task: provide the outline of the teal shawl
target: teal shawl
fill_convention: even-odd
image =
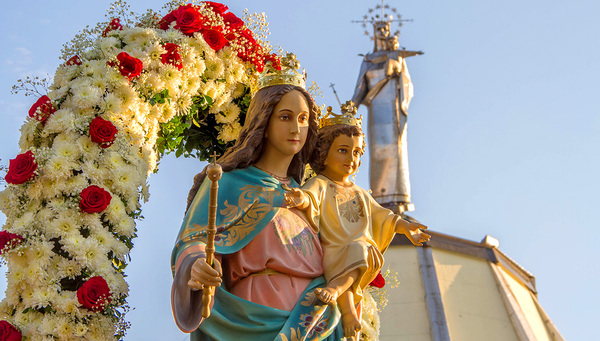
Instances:
[[[343,338],[339,311],[335,305],[319,305],[313,292],[316,287],[325,287],[325,279],[321,276],[311,282],[292,311],[281,310],[257,304],[240,298],[228,292],[223,288],[216,288],[214,305],[209,318],[203,321],[197,331],[192,334],[192,340],[276,340],[287,341],[310,340],[339,340]],[[225,173],[219,181],[217,227],[215,242],[216,253],[229,254],[237,252],[249,243],[273,218],[281,208],[285,191],[278,180],[254,166]],[[172,270],[175,271],[175,265],[179,256],[189,254],[183,251],[196,249],[205,244],[208,218],[208,208],[210,181],[204,181],[187,213],[181,228],[172,256]],[[297,183],[292,180],[291,187],[298,187]]]

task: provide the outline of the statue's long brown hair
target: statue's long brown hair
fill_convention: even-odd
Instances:
[[[317,107],[314,101],[305,89],[291,85],[276,85],[260,89],[252,98],[246,117],[245,123],[234,145],[222,156],[217,161],[225,173],[237,169],[244,169],[257,162],[263,154],[265,143],[265,132],[274,109],[284,95],[294,90],[301,92],[306,99],[309,110],[309,129],[304,147],[293,158],[286,174],[300,183],[303,177],[306,163],[307,163],[316,143],[317,121]],[[206,176],[206,168],[194,177],[194,183],[188,195],[186,213],[193,200],[199,188]]]

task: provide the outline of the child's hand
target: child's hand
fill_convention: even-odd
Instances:
[[[422,246],[424,242],[430,241],[431,236],[421,230],[427,230],[427,226],[421,224],[417,222],[410,222],[403,220],[399,220],[396,228],[396,232],[399,233],[405,234],[407,237],[414,245]]]
[[[296,208],[303,209],[307,207],[307,200],[304,193],[300,189],[296,188],[289,188],[287,192],[284,193],[284,199],[288,208]]]

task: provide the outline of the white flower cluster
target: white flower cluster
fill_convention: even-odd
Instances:
[[[34,153],[38,165],[37,174],[32,180],[21,185],[10,185],[0,193],[0,208],[7,218],[4,230],[22,236],[25,242],[3,255],[8,263],[6,297],[0,304],[0,318],[8,321],[19,329],[28,340],[110,340],[117,331],[114,310],[124,305],[129,290],[122,271],[136,234],[135,219],[140,213],[140,200],[148,198],[147,177],[156,167],[158,157],[155,146],[160,130],[160,125],[188,112],[194,96],[209,95],[213,101],[210,111],[220,125],[218,138],[225,142],[234,140],[241,129],[239,121],[240,109],[232,100],[243,95],[248,82],[245,65],[231,48],[226,47],[215,53],[199,33],[189,37],[174,29],[165,30],[135,27],[112,31],[108,36],[99,38],[94,48],[80,55],[77,63],[60,66],[56,72],[49,96],[57,110],[43,123],[29,117],[21,128],[20,149]],[[101,313],[85,309],[78,300],[76,288],[91,276],[102,276],[110,287],[111,305]],[[100,213],[85,213],[80,208],[80,193],[91,184],[108,191],[112,198],[107,208]],[[110,121],[118,131],[110,147],[104,147],[92,140],[89,125],[97,117]],[[123,52],[142,61],[143,67],[141,74],[131,80],[119,72],[117,56]],[[164,46],[168,43],[178,44],[182,68],[163,62],[161,56],[167,52]],[[148,99],[168,89],[169,100],[154,104]]]

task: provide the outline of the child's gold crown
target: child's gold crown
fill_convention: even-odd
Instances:
[[[288,52],[285,57],[280,58],[280,65],[274,65],[270,60],[265,64],[264,71],[257,76],[256,80],[252,85],[252,94],[263,88],[274,85],[279,85],[286,84],[298,86],[305,88],[306,86],[306,74],[305,70],[299,71],[300,65],[294,54]]]
[[[319,129],[327,126],[343,124],[341,125],[352,125],[357,127],[362,128],[362,115],[358,118],[355,117],[357,111],[356,107],[352,101],[347,101],[345,104],[341,105],[342,114],[336,114],[332,112],[332,106],[327,107],[327,112],[324,117],[319,120]]]

